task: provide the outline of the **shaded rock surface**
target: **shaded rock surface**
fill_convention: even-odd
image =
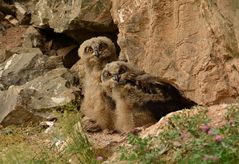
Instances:
[[[55,1],[41,0],[39,1],[28,1],[27,6],[32,15],[32,19],[31,21],[34,26],[39,28],[48,29],[53,29],[57,33],[64,33],[78,41],[80,45],[84,40],[94,37],[102,35],[107,36],[112,39],[116,44],[116,36],[118,32],[117,26],[113,22],[110,10],[111,8],[111,1],[109,0],[101,1],[103,0],[96,0],[90,1],[86,0],[72,1],[74,0],[60,1]]]
[[[111,10],[114,20],[119,29],[118,42],[121,49],[120,58],[135,64],[144,69],[145,71],[165,78],[176,84],[185,94],[189,98],[199,104],[215,104],[221,102],[229,102],[234,101],[239,94],[239,69],[238,65],[239,61],[239,51],[238,47],[239,29],[239,21],[238,16],[239,2],[233,0],[225,1],[221,0],[217,1],[211,1],[203,0],[199,1],[189,0],[172,1],[158,0],[153,1],[141,0],[114,0],[112,2],[113,6]]]
[[[42,75],[50,70],[55,68],[60,65],[61,61],[60,62],[59,58],[57,63],[57,57],[50,57],[44,56],[40,50],[41,49],[36,49],[32,48],[25,53],[15,54],[6,61],[0,65],[0,81],[2,85],[6,88],[7,88],[11,85],[21,85],[35,78],[40,75]]]
[[[56,32],[63,32],[69,30],[85,29],[93,31],[102,32],[111,32],[116,30],[116,27],[114,26],[112,18],[110,13],[111,5],[110,0],[106,0],[104,1],[100,0],[96,0],[90,1],[84,0],[72,1],[74,0],[60,1],[56,1],[40,0],[31,4],[36,7],[32,15],[32,21],[34,25],[39,26],[48,26]]]
[[[21,86],[12,86],[8,88],[8,90],[0,92],[0,123],[5,126],[11,124],[19,124],[30,121],[34,122],[51,116],[49,109],[59,107],[76,100],[78,98],[75,93],[80,91],[78,87],[77,89],[78,81],[77,77],[72,74],[65,68],[57,68],[33,80],[28,82]]]
[[[33,118],[31,113],[27,111],[23,112],[21,112],[25,110],[20,106],[18,104],[18,96],[20,92],[21,89],[17,87],[11,87],[6,91],[0,91],[0,100],[1,98],[0,105],[1,105],[0,110],[0,123],[4,125],[9,124],[19,123],[19,124],[23,122],[23,120],[31,118],[32,120],[35,118]],[[4,123],[4,122],[8,122],[9,123]],[[17,113],[17,115],[14,114]],[[12,115],[11,113],[12,111]],[[18,115],[19,114],[21,115]]]
[[[79,80],[77,76],[66,68],[63,66],[71,67],[78,59],[77,50],[75,50],[79,44],[73,39],[68,37],[63,34],[56,34],[50,29],[43,31],[34,27],[29,24],[29,11],[33,11],[31,7],[35,1],[7,2],[0,1],[0,64],[0,125],[7,126],[13,124],[21,124],[32,122],[39,122],[40,120],[52,117],[52,109],[61,109],[61,107],[69,103],[79,101],[81,93],[79,84]]]
[[[53,70],[52,70],[43,75],[38,77],[22,86],[23,88],[28,90],[25,94],[29,94],[31,99],[27,103],[28,108],[31,109],[35,109],[39,110],[44,109],[51,108],[64,105],[71,102],[72,101],[76,100],[76,97],[75,92],[80,91],[78,87],[79,80],[78,80],[77,76],[76,76],[70,72],[65,68],[58,68]]]

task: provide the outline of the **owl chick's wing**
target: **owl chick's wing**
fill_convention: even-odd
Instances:
[[[167,80],[156,77],[146,73],[145,73],[135,76],[129,80],[127,80],[131,83],[129,84],[134,86],[138,91],[142,93],[142,99],[146,102],[157,103],[162,105],[162,103],[164,107],[165,105],[172,108],[172,110],[178,110],[184,108],[189,108],[196,104],[190,100],[189,100],[182,95],[178,89],[177,89],[167,81]]]
[[[168,84],[161,81],[158,81],[157,78],[146,73],[142,73],[140,74],[130,74],[127,78],[127,80],[126,80],[128,84],[133,86],[138,90],[144,94],[148,96],[159,95],[164,96],[161,98],[165,98],[169,96],[168,92],[172,92],[171,90],[175,89],[169,85]]]

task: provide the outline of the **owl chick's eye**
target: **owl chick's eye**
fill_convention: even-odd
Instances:
[[[101,43],[99,47],[100,52],[101,51],[105,50],[108,46],[107,44],[103,43]]]
[[[106,72],[103,72],[103,76],[104,78],[108,78],[112,75],[107,71],[104,71]]]
[[[123,66],[121,66],[118,72],[120,73],[118,74],[122,74],[126,72],[127,71],[127,67]]]
[[[86,47],[85,51],[88,53],[92,53],[93,51],[92,47]]]

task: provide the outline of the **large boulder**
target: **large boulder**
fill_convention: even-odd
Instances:
[[[80,88],[78,88],[79,80],[77,76],[68,71],[68,69],[64,68],[58,68],[51,71],[50,71],[43,75],[38,77],[22,86],[26,92],[26,94],[31,94],[27,96],[31,99],[26,104],[29,109],[34,109],[39,110],[49,108],[51,108],[64,105],[72,101],[73,101],[77,100],[78,96],[78,91],[80,91]]]
[[[22,49],[18,50],[21,52],[17,53],[16,53],[7,60],[4,62],[0,64],[0,84],[2,84],[6,90],[9,86],[14,85],[20,85],[24,84],[29,81],[51,70],[60,66],[63,66],[60,57],[54,56],[49,57],[45,55],[43,55],[39,48],[29,48],[27,49]]]
[[[74,30],[85,29],[93,31],[102,32],[111,32],[117,30],[113,22],[110,11],[111,7],[111,1],[107,0],[101,1],[103,0],[76,0],[78,1],[73,0],[59,1],[40,0],[35,2],[31,4],[36,7],[32,14],[32,23],[36,26],[41,27],[48,26],[56,32],[61,32]]]
[[[118,42],[121,49],[120,58],[126,60],[137,65],[153,75],[164,77],[179,87],[185,94],[189,98],[199,104],[214,104],[224,102],[232,102],[239,94],[239,51],[238,47],[239,43],[239,21],[238,17],[239,1],[231,0],[225,1],[221,0],[215,1],[199,0],[201,1],[185,0],[175,1],[171,0],[167,1],[157,0],[152,1],[144,0],[112,0],[112,11],[113,18],[119,29]]]
[[[48,72],[44,75],[40,76],[29,82],[21,86],[11,86],[5,91],[0,91],[0,124],[6,126],[12,124],[21,124],[27,122],[36,122],[41,120],[50,116],[51,109],[60,107],[79,99],[77,92],[81,91],[77,88],[78,80],[76,76],[68,71],[66,68],[58,68]]]
[[[0,124],[4,125],[15,124],[21,124],[27,120],[29,120],[33,121],[38,120],[38,117],[36,117],[28,111],[24,110],[22,105],[18,102],[19,96],[21,89],[18,87],[11,87],[6,91],[0,91]]]

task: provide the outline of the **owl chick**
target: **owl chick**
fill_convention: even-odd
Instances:
[[[114,108],[114,103],[102,90],[100,83],[101,72],[106,64],[117,59],[115,47],[113,43],[109,38],[100,36],[101,37],[95,37],[85,41],[82,43],[78,51],[83,64],[84,72],[83,87],[84,97],[82,105],[82,112],[89,118],[94,121],[99,125],[101,129],[112,129],[112,118],[111,109]]]
[[[101,84],[104,91],[114,100],[116,104],[115,117],[115,126],[116,130],[123,132],[129,131],[136,127],[154,123],[167,113],[185,108],[190,108],[195,104],[188,100],[181,95],[177,89],[168,83],[166,81],[150,75],[136,68],[128,63],[121,61],[116,61],[106,65],[102,72],[101,77]]]

